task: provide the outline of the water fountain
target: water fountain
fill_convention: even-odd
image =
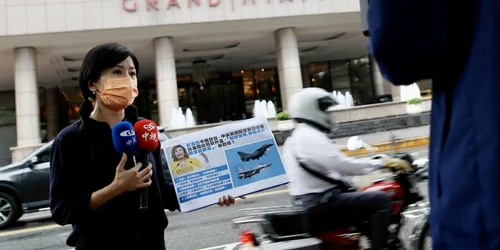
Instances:
[[[273,102],[272,101],[268,101],[267,104],[267,110],[268,118],[272,118],[276,117],[277,114],[276,109]]]
[[[332,94],[333,97],[338,103],[337,107],[334,108],[337,108],[342,105],[343,101],[343,97],[340,95],[342,94],[336,91],[333,91]]]
[[[171,129],[175,129],[178,128],[177,114],[177,110],[176,108],[172,108],[172,110],[171,115],[169,128]]]
[[[413,86],[414,91],[415,95],[415,98],[419,98],[419,99],[423,98],[421,96],[421,92],[419,87],[418,84],[414,83]]]
[[[255,117],[262,116],[267,117],[267,110],[266,106],[265,101],[255,100],[254,105],[254,110],[253,108],[254,116]]]
[[[421,95],[420,90],[417,84],[413,82],[413,84],[406,86],[401,86],[400,89],[400,95],[401,101],[408,101],[414,99],[421,99]],[[409,114],[414,114],[421,113],[422,109],[420,102],[414,102],[410,103],[407,103],[405,109],[406,107],[406,112]]]
[[[344,95],[340,92],[337,92],[337,99],[339,103],[340,104],[336,107],[339,109],[341,109],[346,108],[347,104],[346,106],[346,99]]]
[[[400,86],[400,100],[402,101],[406,101],[408,100],[407,93],[408,92],[406,86]]]
[[[412,84],[407,86],[401,86],[400,89],[400,97],[401,101],[406,101],[417,98],[420,99],[421,99],[421,95],[420,90],[417,84],[415,83]]]
[[[177,111],[177,116],[178,128],[185,128],[186,126],[186,120],[185,116],[182,111],[182,109],[180,106]]]
[[[183,114],[182,109],[182,108],[178,107],[180,108],[172,108],[172,112],[169,127],[169,129],[181,129],[183,128],[196,126],[196,122],[194,118],[194,116],[191,109],[187,107],[186,114]]]
[[[339,104],[332,108],[333,109],[340,109],[349,108],[354,106],[353,101],[352,95],[351,95],[348,90],[344,96],[341,92],[333,91],[332,94],[332,96]]]
[[[192,127],[196,126],[196,123],[192,112],[190,108],[187,108],[185,116],[186,118],[186,127]]]
[[[260,116],[261,112],[260,111],[260,101],[258,100],[256,100],[254,101],[253,116],[256,117]]]
[[[346,94],[346,104],[348,108],[352,107],[354,106],[353,99],[353,98],[349,91],[347,91]]]
[[[255,100],[254,104],[253,113],[253,117],[263,116],[267,118],[275,118],[277,113],[273,102],[272,101],[268,101],[266,102],[265,100],[259,101],[261,100]]]
[[[261,115],[267,118],[268,117],[269,117],[268,111],[267,108],[267,102],[265,100],[261,100],[263,101],[260,101],[260,108],[262,113]]]

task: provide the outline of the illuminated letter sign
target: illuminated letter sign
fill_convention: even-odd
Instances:
[[[220,4],[220,0],[208,0],[209,6],[211,7],[215,7],[219,5]]]
[[[158,11],[164,7],[168,10],[172,7],[176,7],[181,10],[181,4],[190,8],[200,7],[204,7],[204,1],[208,7],[215,7],[219,6],[222,0],[164,0],[160,0],[160,5],[158,5],[159,0],[142,0],[145,1],[147,11],[154,10]],[[127,12],[133,13],[138,11],[138,0],[122,0],[122,8]],[[244,7],[248,1],[250,5],[256,5],[258,1],[256,0],[224,0],[231,5],[231,8],[234,12],[235,8],[235,1],[240,1]],[[283,2],[293,3],[293,0],[274,0],[280,3],[285,3]],[[271,4],[271,0],[265,0],[267,4]]]
[[[159,9],[157,5],[157,0],[146,0],[147,9],[149,12],[151,6],[153,8],[156,10],[160,10]]]
[[[136,0],[122,0],[122,7],[125,11],[130,12],[136,12],[137,10],[137,4]],[[133,4],[131,5],[127,5],[127,1],[128,3],[129,1],[133,1]]]

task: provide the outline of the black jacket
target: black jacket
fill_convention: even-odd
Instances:
[[[113,145],[111,134],[111,129],[108,124],[88,118],[84,118],[64,128],[55,139],[52,145],[50,175],[50,205],[54,221],[60,225],[73,224],[73,231],[67,239],[68,246],[75,246],[79,240],[83,238],[87,241],[98,241],[102,244],[109,244],[113,245],[118,242],[134,241],[134,235],[149,235],[151,240],[163,239],[164,230],[168,224],[164,209],[175,210],[179,207],[173,184],[166,182],[163,174],[160,153],[160,146],[148,157],[153,166],[152,184],[149,188],[149,210],[139,210],[139,191],[131,192],[126,192],[116,197],[94,211],[89,210],[91,194],[113,182],[116,169],[121,159],[121,154],[116,152]],[[132,156],[129,156],[125,168],[129,169],[134,166]]]

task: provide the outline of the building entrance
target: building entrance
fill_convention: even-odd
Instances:
[[[229,74],[220,74],[217,78],[208,79],[207,84],[202,88],[196,83],[192,82],[184,82],[179,84],[179,105],[184,109],[191,108],[198,124],[214,123],[222,121],[231,121],[245,119],[247,115],[245,109],[245,103],[241,101],[244,99],[243,80],[241,76],[233,76]]]

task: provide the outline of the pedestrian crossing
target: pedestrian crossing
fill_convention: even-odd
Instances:
[[[198,250],[236,250],[241,243],[233,243],[229,244],[217,246],[207,248],[197,249]]]

